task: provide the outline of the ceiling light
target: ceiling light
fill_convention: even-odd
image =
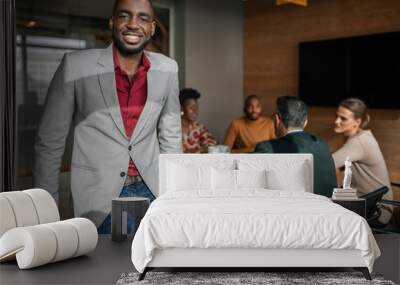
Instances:
[[[294,4],[306,7],[308,3],[306,2],[309,0],[276,0],[276,4],[278,5],[289,4]]]
[[[32,20],[29,21],[24,25],[28,28],[32,28],[36,26],[37,22]]]

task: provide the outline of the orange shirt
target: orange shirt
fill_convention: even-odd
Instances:
[[[253,152],[257,143],[259,142],[276,138],[274,125],[271,118],[261,116],[255,121],[250,120],[245,117],[233,120],[229,128],[224,141],[224,144],[230,147],[232,153],[246,153]]]

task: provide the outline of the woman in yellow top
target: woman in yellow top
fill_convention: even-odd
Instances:
[[[232,122],[225,137],[224,144],[230,147],[232,153],[246,153],[253,152],[257,143],[259,142],[276,138],[274,124],[272,119],[261,115],[262,111],[262,107],[259,98],[255,95],[250,95],[245,99],[244,110],[245,116],[234,120]]]

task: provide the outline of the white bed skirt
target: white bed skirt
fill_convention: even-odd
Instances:
[[[153,258],[147,267],[368,267],[363,259],[359,250],[339,250],[317,249],[221,249],[198,249],[188,248],[184,249],[178,248],[170,248],[172,249],[155,250]]]

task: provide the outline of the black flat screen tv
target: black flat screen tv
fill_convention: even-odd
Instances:
[[[303,42],[299,44],[299,97],[310,106],[337,106],[341,100],[350,97],[357,97],[365,101],[370,108],[400,108],[400,32],[390,32],[392,33],[377,34],[347,38],[317,41],[313,42]]]

